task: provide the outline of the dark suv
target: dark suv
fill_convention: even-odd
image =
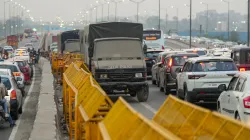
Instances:
[[[152,75],[152,66],[154,65],[154,61],[158,56],[160,52],[161,54],[162,50],[149,50],[151,51],[147,51],[145,54],[145,58],[147,70],[147,75]]]
[[[180,53],[178,54],[171,54],[166,56],[165,59],[163,67],[160,70],[160,90],[165,92],[166,95],[169,94],[171,89],[176,89],[176,75],[177,77],[176,69],[178,68],[182,68],[185,63],[186,59],[194,57],[198,57],[200,56],[196,53]]]
[[[250,69],[250,47],[234,47],[232,48],[231,57],[234,61],[239,71],[249,71]]]

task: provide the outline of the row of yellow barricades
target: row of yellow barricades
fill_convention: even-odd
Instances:
[[[170,95],[155,115],[151,121],[136,111],[121,97],[114,104],[92,76],[83,62],[79,65],[80,62],[74,62],[69,65],[63,74],[63,93],[64,115],[68,129],[70,140],[81,140],[85,139],[90,140],[124,140],[131,139],[136,140],[140,139],[157,140],[195,140],[193,139],[202,140],[245,140],[250,139],[250,128],[240,122],[222,115],[186,102],[176,98],[176,97]]]
[[[52,53],[51,56],[51,64],[52,72],[55,76],[57,84],[58,83],[62,83],[63,79],[63,73],[69,65],[70,64],[73,62],[77,62],[76,61],[84,63],[82,62],[84,62],[83,55],[79,54],[73,54],[67,53],[63,55],[61,55],[56,53]]]

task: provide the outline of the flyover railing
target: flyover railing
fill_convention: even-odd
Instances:
[[[82,59],[77,58],[76,54],[67,54],[62,57],[63,63],[63,74],[62,78],[63,90],[63,109],[65,121],[68,129],[70,140],[90,139],[97,140],[122,140],[133,139],[131,140],[146,139],[157,139],[176,140],[180,139],[184,140],[203,139],[216,140],[220,139],[225,140],[245,140],[250,138],[250,128],[242,123],[222,115],[181,100],[171,95],[170,94],[166,100],[155,115],[151,121],[136,111],[121,97],[113,105],[113,103],[108,96],[93,77]]]

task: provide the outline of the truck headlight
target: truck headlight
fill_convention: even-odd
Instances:
[[[136,72],[135,77],[140,78],[142,77],[142,73],[137,73]]]
[[[100,74],[100,78],[108,78],[108,75],[106,74]]]

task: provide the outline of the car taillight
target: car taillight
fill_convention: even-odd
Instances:
[[[145,61],[150,60],[149,58],[144,58]]]
[[[21,76],[21,73],[19,72],[13,72],[13,75],[16,76]]]
[[[14,90],[12,90],[10,95],[10,99],[16,99],[17,98],[16,93],[16,91]]]
[[[250,108],[250,96],[247,97],[243,99],[244,108]]]
[[[170,68],[172,66],[173,60],[174,59],[170,58],[168,65]]]
[[[207,74],[203,74],[199,75],[188,75],[188,79],[198,79],[202,77],[205,77],[206,75]]]
[[[241,68],[238,70],[242,71],[246,71],[246,68]]]

